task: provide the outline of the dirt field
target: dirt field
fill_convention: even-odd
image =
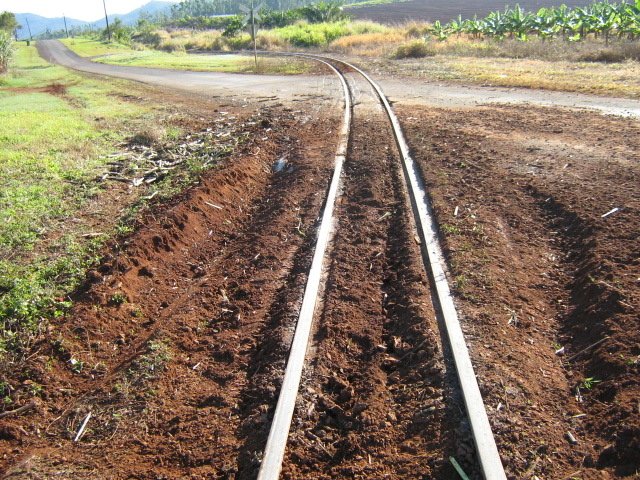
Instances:
[[[457,0],[445,2],[437,0],[411,0],[395,4],[391,7],[385,4],[360,7],[346,9],[355,19],[369,19],[377,22],[390,24],[404,22],[412,20],[432,22],[438,20],[445,22],[456,18],[460,15],[464,18],[473,18],[475,14],[480,18],[485,16],[492,11],[503,10],[508,5],[512,7],[516,4],[499,0],[483,0],[465,1]],[[535,11],[543,7],[555,6],[559,4],[552,0],[524,0],[517,2],[524,10]],[[563,3],[570,7],[586,5],[590,2],[578,0],[570,0]]]
[[[640,125],[635,121],[612,119],[600,115],[539,108],[483,107],[471,110],[403,109],[403,122],[433,198],[444,238],[453,280],[482,390],[506,466],[515,478],[566,478],[610,478],[634,475],[640,466],[637,454],[640,440],[638,367],[640,357],[637,307],[640,294],[639,179]],[[578,441],[575,445],[568,439],[567,431]],[[614,208],[620,209],[604,218]]]
[[[318,219],[330,179],[340,117],[339,103],[314,98],[264,103],[247,101],[241,109],[215,100],[198,109],[191,128],[201,130],[229,116],[248,126],[249,141],[220,168],[206,174],[199,185],[147,214],[130,237],[113,241],[81,290],[73,294],[74,309],[53,322],[23,363],[3,374],[18,390],[16,407],[29,404],[34,380],[43,388],[24,413],[0,417],[0,474],[5,478],[255,478],[269,428],[310,261]],[[399,117],[430,192],[445,243],[450,276],[484,399],[509,478],[631,478],[640,469],[639,338],[637,306],[640,300],[640,194],[640,121],[566,109],[496,105],[433,107],[414,101],[398,108]],[[453,455],[473,478],[479,478],[472,443],[447,345],[439,328],[401,180],[399,162],[383,116],[368,88],[352,77],[356,98],[354,129],[345,170],[327,276],[285,460],[282,478],[458,478],[448,460]],[[75,441],[84,421],[85,433]]]

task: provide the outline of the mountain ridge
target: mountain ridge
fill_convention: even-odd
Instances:
[[[16,18],[21,27],[18,31],[18,39],[29,39],[29,26],[31,30],[31,36],[35,37],[44,34],[48,31],[53,32],[64,30],[65,26],[63,17],[54,17],[52,18],[30,13],[17,13]],[[147,14],[151,15],[168,11],[173,3],[169,1],[159,0],[153,0],[125,14],[110,14],[108,18],[111,23],[118,17],[125,25],[134,25],[142,15]],[[106,25],[105,19],[103,18],[92,21],[85,21],[67,17],[66,20],[68,30],[79,27],[89,27],[92,29],[104,29]]]

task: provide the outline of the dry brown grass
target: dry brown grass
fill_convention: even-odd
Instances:
[[[392,31],[388,33],[366,33],[342,37],[332,42],[329,46],[329,50],[342,53],[356,53],[360,55],[375,56],[384,56],[396,46],[405,40],[405,36],[400,31]]]
[[[632,98],[640,98],[640,62],[634,61],[607,64],[603,63],[563,61],[549,61],[532,59],[483,58],[446,55],[438,55],[431,57],[390,62],[391,71],[434,81],[443,80],[476,84],[510,87],[519,87],[563,91]]]
[[[397,59],[412,58],[421,58],[429,56],[434,56],[436,53],[435,49],[427,43],[421,40],[413,40],[397,47],[393,55],[393,57]]]

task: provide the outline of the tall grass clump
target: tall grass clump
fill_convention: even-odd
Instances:
[[[385,33],[389,28],[372,22],[352,22],[346,21],[315,23],[309,23],[302,21],[295,24],[271,30],[271,33],[292,45],[298,47],[317,47],[327,45],[339,38],[352,35],[372,33]]]
[[[435,55],[435,52],[431,46],[422,40],[414,40],[399,46],[396,50],[393,56],[397,59],[412,58],[422,58],[427,56],[431,56]]]
[[[0,74],[5,73],[8,69],[12,59],[14,52],[13,40],[8,32],[0,31]]]

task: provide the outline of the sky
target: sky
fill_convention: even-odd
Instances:
[[[47,17],[60,17],[64,14],[68,17],[86,21],[95,21],[104,16],[103,4],[102,0],[0,0],[0,12],[5,11],[9,11],[15,13],[31,13]],[[114,14],[125,14],[149,2],[149,0],[105,0],[109,15]]]

